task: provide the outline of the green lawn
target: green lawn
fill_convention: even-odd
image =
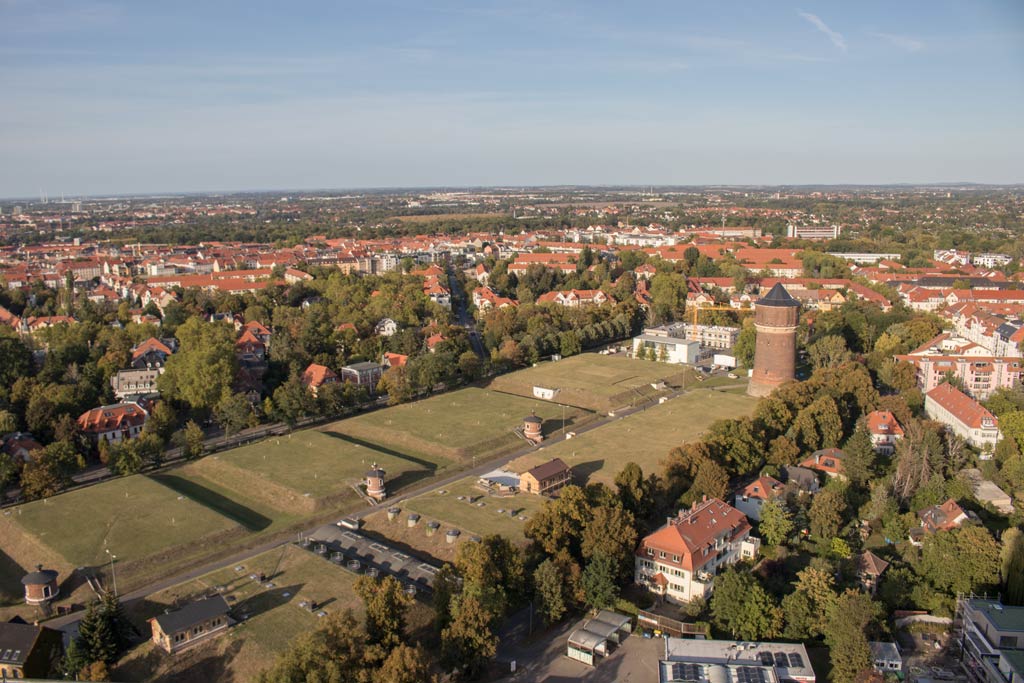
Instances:
[[[189,466],[190,471],[233,492],[251,496],[263,505],[295,513],[311,512],[322,502],[357,497],[350,484],[360,482],[371,465],[375,462],[386,470],[391,490],[396,490],[451,466],[451,462],[439,457],[426,457],[357,439],[338,432],[336,424],[320,429],[299,431],[207,457]]]
[[[618,356],[607,356],[589,352],[558,361],[541,363],[535,367],[500,376],[490,383],[489,388],[532,398],[534,386],[559,390],[554,401],[598,411],[606,411],[656,396],[659,392],[650,385],[664,379],[669,385],[680,386],[690,377],[692,371],[681,366],[639,360]]]
[[[406,510],[420,513],[427,521],[436,520],[467,533],[471,532],[481,536],[499,534],[514,540],[522,540],[523,521],[517,517],[531,517],[539,511],[546,499],[536,495],[520,494],[509,497],[491,497],[475,486],[476,478],[470,477],[459,481],[444,489],[447,493],[431,492],[406,501],[402,505]]]
[[[177,547],[194,547],[204,538],[238,528],[233,521],[144,476],[136,475],[111,481],[20,506],[12,511],[11,519],[20,527],[76,566],[101,566],[108,560],[105,547],[118,556],[119,562],[130,562]]]
[[[465,461],[473,457],[488,458],[523,443],[514,433],[514,429],[522,426],[522,419],[534,412],[545,420],[543,430],[548,434],[560,430],[563,412],[569,429],[590,414],[572,408],[566,409],[550,402],[475,388],[467,388],[419,401],[369,413],[334,423],[324,429],[364,444],[374,444],[403,453],[418,453],[423,457]]]
[[[695,389],[676,398],[563,442],[555,443],[510,463],[509,468],[520,473],[556,457],[562,458],[573,470],[575,481],[581,484],[597,482],[612,484],[617,473],[630,461],[638,463],[646,474],[659,471],[661,462],[673,447],[697,439],[713,421],[725,418],[734,418],[751,414],[758,400],[747,396],[701,389]]]

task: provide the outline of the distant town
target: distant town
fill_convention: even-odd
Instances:
[[[435,189],[3,200],[0,209],[0,676],[11,678],[138,681],[274,681],[625,680],[664,683],[909,682],[1020,683],[1024,678],[1024,191],[1020,186],[939,185],[858,187],[571,187]]]

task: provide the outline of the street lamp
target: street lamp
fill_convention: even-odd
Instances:
[[[118,597],[118,593],[116,579],[115,560],[116,562],[117,556],[111,553],[109,549],[105,549],[106,554],[110,557],[110,561],[115,597],[116,599]]]

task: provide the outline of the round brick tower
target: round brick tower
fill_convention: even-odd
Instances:
[[[374,463],[366,474],[366,494],[371,498],[377,501],[382,501],[387,497],[385,481],[385,471],[375,463]]]
[[[756,348],[753,372],[747,393],[752,396],[761,397],[767,396],[777,387],[795,378],[796,332],[799,316],[799,304],[780,283],[776,283],[769,293],[755,303]]]

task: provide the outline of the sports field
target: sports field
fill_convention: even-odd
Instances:
[[[507,469],[522,472],[558,456],[573,469],[574,483],[581,484],[601,482],[611,485],[617,473],[630,461],[638,463],[646,474],[660,472],[660,464],[673,447],[695,440],[716,420],[752,414],[758,400],[747,396],[702,389],[695,389],[680,396],[574,438],[547,446],[511,462]]]
[[[113,671],[119,680],[196,681],[251,681],[260,670],[273,664],[276,657],[297,636],[315,628],[320,617],[299,603],[316,601],[319,611],[330,613],[352,609],[361,620],[362,602],[353,592],[354,574],[314,554],[291,544],[251,558],[243,562],[151,595],[133,606],[130,616],[140,630],[148,634],[147,619],[161,613],[166,608],[216,593],[223,595],[232,609],[232,616],[240,622],[223,635],[182,654],[171,657],[148,641],[128,653]],[[413,629],[429,622],[429,610],[417,602],[410,610],[409,623]],[[250,577],[261,573],[267,577],[264,583]]]
[[[686,380],[692,376],[692,371],[682,366],[638,360],[625,357],[587,353],[552,362],[541,363],[535,367],[500,376],[490,382],[489,389],[533,398],[534,386],[557,390],[553,401],[597,411],[605,412],[655,397],[666,392],[655,389],[651,385],[663,380],[670,386],[683,386]]]
[[[351,485],[359,483],[370,466],[375,462],[386,470],[390,489],[395,490],[450,467],[452,463],[439,456],[419,456],[407,450],[382,445],[350,436],[337,430],[340,422],[318,429],[298,431],[289,435],[274,437],[236,449],[209,456],[189,466],[188,470],[233,491],[249,496],[277,509],[298,514],[312,512],[347,498],[358,499]]]
[[[104,549],[116,554],[120,563],[128,563],[177,548],[195,549],[205,542],[241,529],[233,521],[142,475],[136,475],[114,480],[14,508],[10,517],[17,527],[57,553],[73,565],[86,567],[106,564],[109,558]]]
[[[563,407],[550,402],[505,394],[478,388],[466,388],[457,391],[343,420],[330,425],[323,429],[361,443],[404,453],[415,453],[425,458],[465,462],[472,458],[485,459],[513,449],[525,443],[514,434],[514,429],[521,427],[523,418],[534,412],[544,420],[544,434],[556,433],[562,426]],[[566,428],[570,429],[590,414],[570,408],[565,410]]]

